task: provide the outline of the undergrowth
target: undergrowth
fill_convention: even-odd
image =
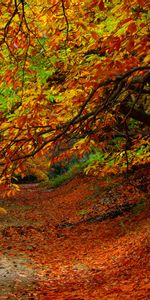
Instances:
[[[58,187],[64,183],[68,181],[78,174],[83,172],[84,169],[87,164],[86,162],[80,162],[82,163],[77,163],[72,165],[66,172],[60,175],[58,175],[55,177],[53,177],[46,181],[40,183],[40,186],[48,189],[49,188],[54,188]]]

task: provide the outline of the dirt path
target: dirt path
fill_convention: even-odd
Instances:
[[[58,189],[48,191],[42,190],[35,185],[24,185],[15,197],[6,200],[2,199],[0,205],[8,210],[7,216],[0,216],[0,299],[23,299],[38,300],[42,299],[69,300],[116,300],[144,300],[149,299],[149,272],[150,268],[149,261],[149,241],[150,231],[148,195],[134,190],[126,184],[123,187],[118,178],[110,187],[105,182],[86,177],[82,178],[77,177]],[[139,202],[139,196],[142,200],[138,206],[129,212],[115,218],[89,224],[83,221],[80,225],[73,227],[65,226],[61,228],[58,224],[76,223],[89,217],[105,213],[116,206],[126,202],[127,196],[129,204]]]

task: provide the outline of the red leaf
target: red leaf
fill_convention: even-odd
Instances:
[[[100,10],[104,10],[105,6],[104,5],[103,0],[99,1],[98,7],[99,5]]]
[[[135,23],[131,23],[128,27],[127,32],[133,33],[134,32],[137,30],[136,24]]]

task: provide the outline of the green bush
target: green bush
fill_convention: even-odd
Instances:
[[[81,162],[83,163],[76,163],[71,166],[66,172],[60,175],[58,175],[47,180],[41,183],[40,186],[47,188],[54,188],[59,186],[66,182],[72,178],[76,175],[82,172],[83,172],[85,165],[86,167],[86,162]]]

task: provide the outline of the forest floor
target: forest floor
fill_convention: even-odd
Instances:
[[[150,227],[149,208],[150,190],[148,186],[150,175],[147,167],[142,167],[130,176],[130,182],[122,176],[112,176],[106,179],[101,179],[79,175],[60,187],[52,190],[44,190],[36,185],[21,185],[20,191],[14,196],[7,199],[0,198],[0,206],[7,210],[7,214],[0,217],[0,299],[43,300],[125,300],[150,300],[150,239]]]

